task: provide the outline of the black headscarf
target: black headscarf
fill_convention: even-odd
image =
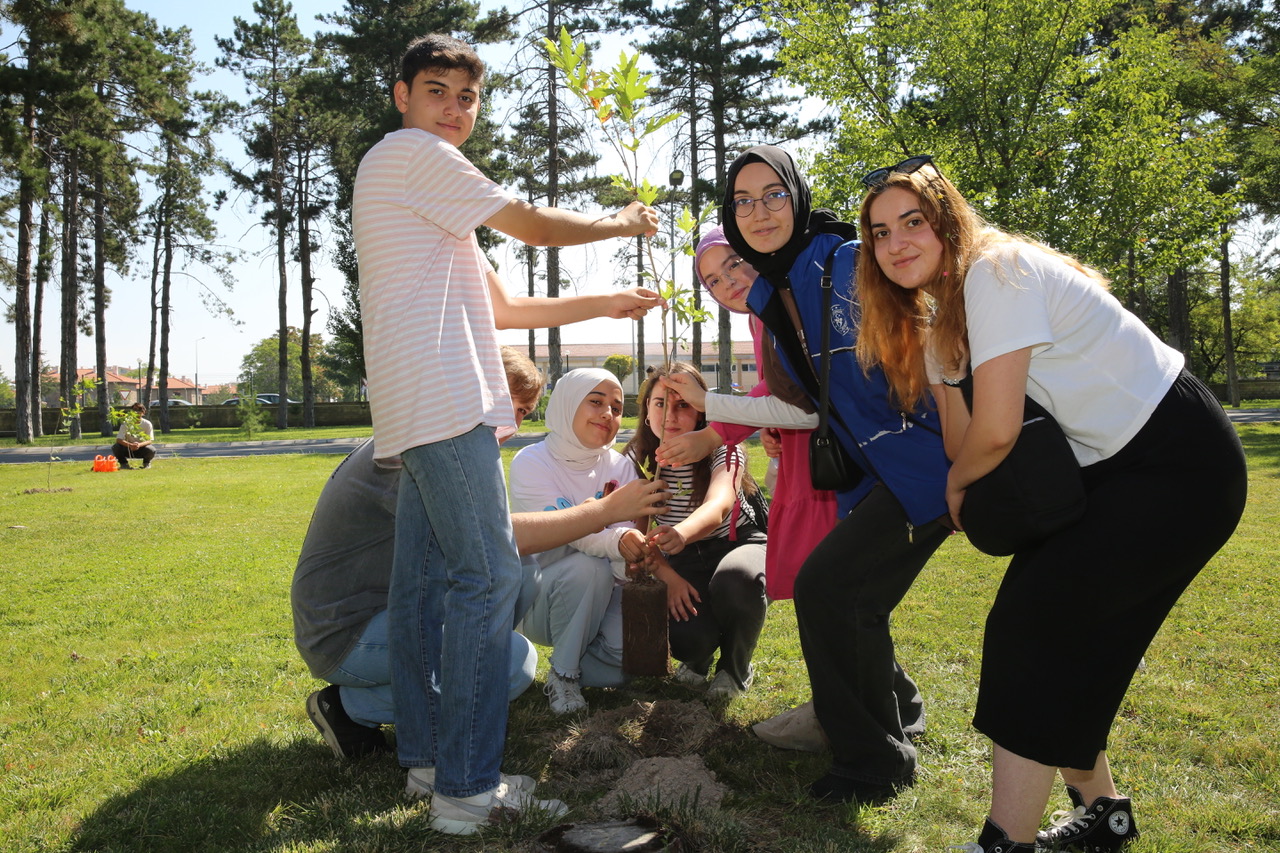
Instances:
[[[818,233],[834,233],[851,240],[857,233],[854,225],[839,220],[833,211],[825,209],[813,210],[810,189],[789,153],[777,146],[759,145],[749,149],[739,156],[728,169],[726,190],[721,206],[721,224],[730,245],[762,275],[776,286],[785,286],[786,277],[798,256]],[[764,163],[774,170],[791,196],[795,225],[788,243],[776,252],[765,254],[752,249],[745,240],[739,227],[738,219],[733,210],[734,187],[737,176],[743,167],[754,162]]]

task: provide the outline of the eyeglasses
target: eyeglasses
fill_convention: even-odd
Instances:
[[[732,209],[737,217],[745,217],[750,215],[753,211],[757,202],[762,202],[769,211],[777,211],[782,209],[791,197],[791,193],[783,190],[776,190],[765,193],[759,198],[735,198],[732,202]]]
[[[921,155],[906,159],[892,166],[878,168],[870,172],[861,179],[862,184],[872,190],[884,184],[894,173],[911,174],[927,164],[932,163],[932,155]]]
[[[722,269],[721,274],[711,276],[705,280],[707,287],[714,291],[726,282],[737,282],[740,269],[746,262],[738,255],[727,262]]]

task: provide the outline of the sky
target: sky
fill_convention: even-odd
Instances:
[[[246,197],[233,195],[222,211],[214,212],[222,242],[241,248],[245,258],[234,267],[234,288],[228,291],[209,275],[202,282],[180,276],[173,283],[169,360],[170,374],[210,385],[236,381],[243,356],[258,342],[274,334],[278,327],[277,286],[271,237]],[[243,97],[243,85],[230,73],[213,67],[218,52],[213,38],[232,34],[234,17],[254,19],[253,0],[223,0],[217,3],[178,3],[171,0],[125,0],[130,7],[147,13],[167,27],[190,26],[199,59],[213,70],[209,76],[194,82],[193,88],[219,90],[236,99]],[[109,271],[112,295],[106,318],[107,364],[130,367],[146,361],[149,335],[148,296],[150,263],[135,263],[129,278]],[[614,291],[613,255],[622,245],[613,239],[592,247],[562,251],[562,265],[580,294]],[[632,352],[633,322],[604,319],[561,327],[563,343],[618,343],[619,352]],[[330,308],[341,308],[343,282],[324,245],[316,273],[313,329],[328,338],[326,323]],[[304,34],[331,28],[314,20],[317,14],[337,12],[345,6],[344,0],[292,0],[293,8]],[[524,268],[517,260],[518,244],[510,240],[493,257],[512,294],[527,293]],[[56,365],[58,349],[57,291],[46,295],[43,358]],[[13,374],[14,330],[12,324],[0,324],[0,362],[11,379]],[[199,295],[205,285],[217,293],[234,310],[235,320],[208,312]],[[290,325],[301,327],[302,316],[295,264],[291,271],[288,311]],[[242,143],[228,135],[219,147],[238,166],[245,162]],[[94,366],[94,341],[83,334],[78,343],[79,367]],[[526,330],[504,330],[499,334],[500,342],[521,345],[529,341]],[[663,182],[673,164],[655,157],[653,182]],[[652,314],[645,326],[647,340],[659,341],[658,320]],[[482,47],[481,55],[497,70],[506,58]],[[736,318],[733,338],[749,340],[745,319]],[[716,335],[714,321],[703,328],[708,341]],[[548,333],[539,329],[535,340],[545,344]],[[504,4],[482,0],[482,8],[493,8]],[[603,56],[616,56],[617,47],[602,51]]]

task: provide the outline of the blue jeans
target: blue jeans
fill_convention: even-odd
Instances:
[[[396,516],[395,556],[389,593],[389,638],[399,760],[403,767],[436,767],[435,789],[449,797],[469,797],[498,785],[507,724],[506,674],[516,604],[522,574],[508,509],[502,465],[493,429],[482,425],[463,435],[404,451]]]
[[[394,724],[394,703],[391,684],[391,665],[388,644],[387,611],[382,610],[368,622],[358,641],[338,667],[327,675],[326,680],[341,687],[341,701],[348,716],[357,723],[373,727],[384,724]],[[508,700],[512,701],[529,687],[536,675],[537,651],[533,644],[522,635],[514,634],[512,638],[508,682]]]

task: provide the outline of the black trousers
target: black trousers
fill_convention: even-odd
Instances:
[[[1245,459],[1238,437],[1215,397],[1185,370],[1138,434],[1116,456],[1082,469],[1089,502],[1082,521],[1012,558],[987,620],[975,727],[1011,752],[1048,766],[1089,770],[1106,747],[1109,730],[1141,657],[1182,592],[1232,534],[1243,512],[1247,486]]]
[[[765,557],[766,537],[752,525],[738,526],[738,541],[719,538],[695,541],[669,560],[672,568],[696,589],[701,599],[696,605],[697,615],[687,621],[669,620],[669,634],[672,656],[705,674],[716,650],[720,651],[716,672],[727,671],[741,689],[746,684],[752,659],[765,619],[768,601],[765,592]]]
[[[146,464],[154,459],[156,452],[152,445],[146,445],[137,449],[131,449],[118,442],[112,446],[112,452],[122,467],[128,465],[132,461],[142,460]]]
[[[907,515],[888,489],[878,485],[820,542],[802,566],[795,583],[795,605],[802,648],[808,669],[815,710],[833,750],[832,773],[864,783],[889,784],[909,781],[915,773],[918,756],[909,738],[923,730],[923,703],[916,685],[896,661],[890,629],[890,615],[949,531],[937,521],[917,527],[909,536]]]

